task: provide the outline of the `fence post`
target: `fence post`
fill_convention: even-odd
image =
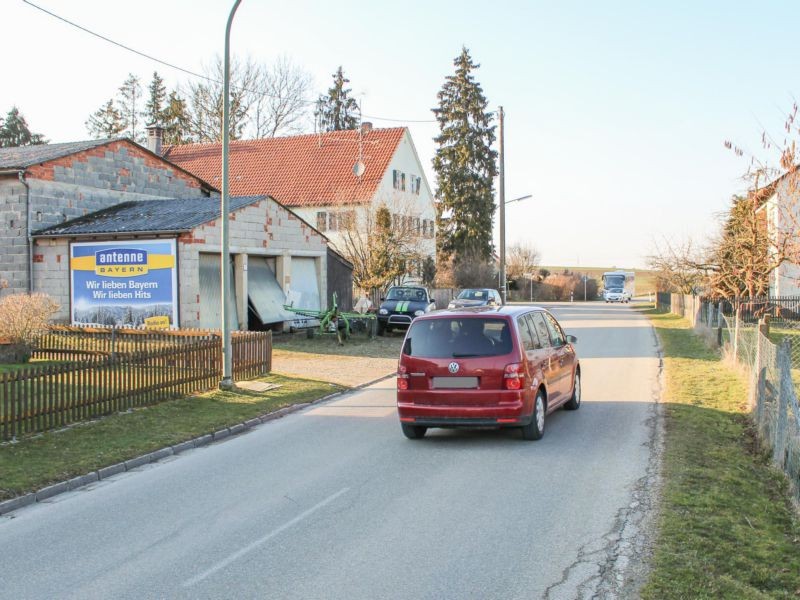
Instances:
[[[756,408],[756,418],[757,426],[761,427],[761,419],[763,403],[765,378],[762,372],[764,369],[763,365],[762,340],[766,335],[766,326],[763,319],[759,321],[756,337],[756,351],[753,378],[754,376],[753,387],[751,397],[751,409]]]
[[[789,396],[792,392],[791,365],[790,361],[791,349],[789,339],[782,342],[778,348],[777,355],[777,364],[779,376],[778,387],[777,407],[773,453],[773,459],[777,466],[782,469],[785,465],[788,427],[788,410]]]
[[[738,305],[737,305],[735,313],[734,337],[733,342],[733,357],[734,363],[738,363],[738,350],[740,321],[740,309]]]

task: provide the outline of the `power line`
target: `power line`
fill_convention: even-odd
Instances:
[[[220,82],[201,74],[189,70],[163,60],[130,47],[93,31],[56,14],[27,0],[21,0],[26,4],[38,10],[86,33],[133,53],[163,65],[177,70],[190,75],[218,83]]]
[[[94,31],[46,9],[28,0],[22,0],[22,2],[56,19],[90,35],[134,54],[194,77],[200,78],[210,82],[221,84],[222,82],[214,78],[187,69],[126,45]],[[435,119],[427,120],[402,119],[365,115],[361,116],[376,120],[395,122],[420,123],[432,123],[437,121]],[[262,92],[257,92],[253,90],[246,90],[260,95],[272,98],[280,98],[274,95]],[[310,106],[317,103],[313,100],[303,100],[302,103]]]

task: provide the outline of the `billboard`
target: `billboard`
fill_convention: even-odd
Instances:
[[[73,324],[95,324],[99,325],[160,327],[178,325],[176,240],[167,240],[146,240],[95,242],[73,242],[70,247],[71,319]]]

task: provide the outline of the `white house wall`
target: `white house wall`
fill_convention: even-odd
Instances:
[[[792,178],[788,177],[779,183],[775,193],[766,203],[768,229],[774,243],[780,237],[791,235],[796,238],[800,229],[800,193],[797,182],[792,183]],[[784,262],[770,276],[770,296],[800,296],[800,266],[794,263]]]
[[[327,214],[355,210],[361,224],[364,223],[366,212],[375,208],[384,202],[392,213],[406,214],[435,223],[435,212],[433,196],[412,141],[410,134],[406,131],[395,152],[384,174],[370,203],[358,205],[310,206],[304,207],[292,207],[293,211],[310,224],[318,227],[317,214],[323,212]],[[334,248],[339,252],[346,255],[342,241],[342,236],[340,232],[326,227],[325,234]],[[435,258],[435,235],[428,238],[421,238],[421,254]],[[394,189],[393,170],[399,171],[406,174],[406,191]],[[421,186],[419,194],[412,193],[411,176],[421,177]],[[367,170],[371,167],[367,164]]]

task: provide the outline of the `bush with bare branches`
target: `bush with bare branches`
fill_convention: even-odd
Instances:
[[[59,305],[53,301],[51,297],[42,293],[33,293],[31,294],[13,294],[0,298],[0,338],[6,342],[21,348],[24,354],[23,359],[29,357],[30,350],[37,340],[47,332],[48,325],[53,316],[59,310]]]

